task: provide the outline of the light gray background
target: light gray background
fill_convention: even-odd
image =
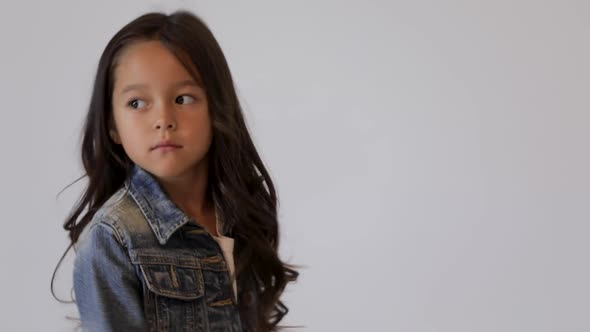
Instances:
[[[0,197],[2,217],[0,292],[0,329],[4,331],[70,331],[73,324],[64,317],[77,314],[74,304],[59,304],[50,296],[49,283],[53,269],[68,243],[62,224],[82,189],[83,180],[55,199],[58,192],[82,174],[78,154],[80,128],[86,111],[99,55],[112,35],[127,22],[148,10],[192,9],[206,20],[226,52],[254,139],[279,189],[282,234],[281,253],[287,261],[305,265],[298,283],[289,287],[284,298],[291,311],[284,323],[308,327],[297,331],[451,331],[590,331],[589,201],[590,197],[589,111],[590,8],[589,1],[265,1],[133,1],[8,1],[0,3],[0,95],[2,102]],[[70,298],[72,251],[57,275],[56,290],[60,298]]]

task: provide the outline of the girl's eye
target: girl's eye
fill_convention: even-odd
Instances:
[[[176,102],[182,103],[184,101],[186,102],[188,98],[188,103],[191,103],[195,101],[195,98],[189,95],[182,95],[176,98]]]
[[[135,109],[140,108],[141,103],[142,101],[145,107],[145,102],[139,99],[134,99],[129,102],[128,101],[128,106]]]

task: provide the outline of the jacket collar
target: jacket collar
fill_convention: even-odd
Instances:
[[[148,172],[136,164],[134,164],[129,177],[125,184],[134,200],[138,205],[148,222],[160,244],[165,245],[171,235],[192,219],[187,215],[171,200],[151,173]]]

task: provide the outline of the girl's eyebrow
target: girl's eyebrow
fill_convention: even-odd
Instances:
[[[173,86],[174,88],[178,88],[186,86],[192,86],[199,87],[201,86],[194,81],[195,80],[189,79],[187,80],[176,82]],[[143,84],[132,84],[127,86],[121,90],[121,94],[134,90],[139,90],[143,89],[147,87],[147,85]]]

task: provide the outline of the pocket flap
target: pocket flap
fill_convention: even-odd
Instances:
[[[199,298],[204,295],[204,284],[200,262],[196,257],[179,253],[165,253],[161,251],[145,251],[132,250],[130,253],[132,263],[137,264],[141,271],[147,285],[148,289],[158,295],[173,298],[187,300],[191,300]]]

